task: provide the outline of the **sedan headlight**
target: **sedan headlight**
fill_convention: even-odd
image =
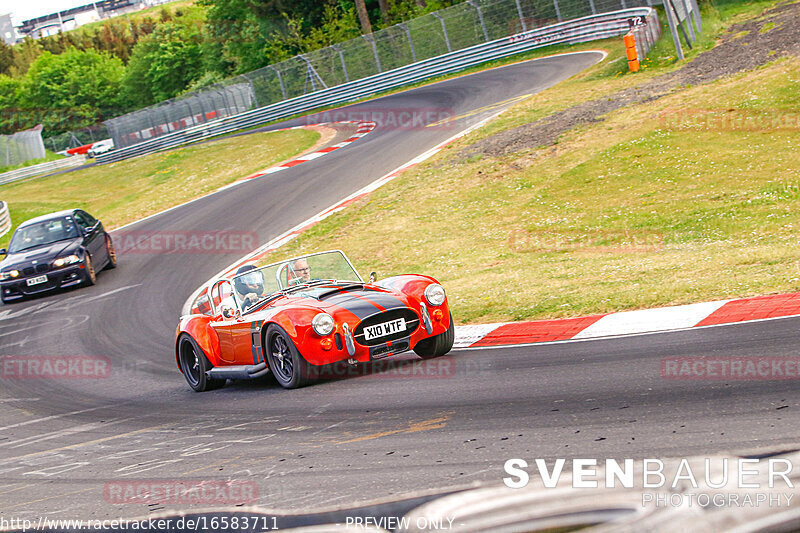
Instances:
[[[54,266],[58,267],[62,267],[68,265],[79,262],[80,258],[75,254],[67,256],[58,258],[54,261]]]
[[[17,270],[10,270],[12,271],[1,272],[0,275],[0,280],[5,280],[15,278],[19,276],[19,271]]]
[[[441,285],[437,284],[430,284],[425,290],[424,294],[425,298],[430,305],[434,306],[438,306],[445,302],[445,290]]]
[[[319,313],[313,318],[312,323],[312,327],[315,332],[316,333],[321,336],[327,336],[333,331],[335,324],[334,320],[332,316],[326,313]]]

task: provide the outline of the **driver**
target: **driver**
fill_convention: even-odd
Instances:
[[[264,286],[262,273],[257,271],[251,274],[242,276],[240,275],[258,269],[253,265],[244,265],[237,270],[234,282],[235,288],[242,303],[243,310],[247,309],[267,295]]]
[[[290,273],[290,282],[293,284],[308,283],[311,279],[310,269],[306,259],[301,258],[292,263]]]

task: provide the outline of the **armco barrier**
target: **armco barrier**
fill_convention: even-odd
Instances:
[[[0,237],[4,236],[11,228],[11,221],[7,203],[0,201]]]
[[[82,165],[86,160],[85,156],[81,155],[77,155],[71,157],[30,166],[0,174],[0,185],[12,182],[18,180],[66,168]]]
[[[355,81],[324,89],[257,109],[158,137],[98,156],[97,161],[101,163],[113,162],[180,146],[208,138],[267,123],[325,106],[336,105],[442,75],[453,73],[485,62],[556,44],[572,44],[607,38],[624,34],[630,30],[629,20],[643,16],[646,23],[634,29],[637,39],[642,44],[642,58],[660,35],[660,24],[655,10],[648,7],[638,7],[589,16],[535,29],[460,50]]]

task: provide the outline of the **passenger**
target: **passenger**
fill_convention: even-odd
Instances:
[[[267,296],[264,286],[263,275],[254,265],[244,265],[237,270],[234,284],[240,301],[242,301],[242,309],[245,310],[253,305],[258,301]],[[253,274],[241,275],[254,270]]]

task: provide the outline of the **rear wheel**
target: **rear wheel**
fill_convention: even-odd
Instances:
[[[85,258],[84,279],[84,284],[87,286],[93,286],[96,282],[96,272],[90,255],[87,253]]]
[[[452,349],[454,342],[454,322],[452,318],[452,314],[450,314],[450,324],[446,332],[440,334],[423,340],[419,342],[414,346],[414,350],[417,355],[424,359],[429,359],[439,357],[445,355]]]
[[[271,323],[267,329],[265,336],[266,343],[267,361],[271,372],[282,387],[289,389],[298,388],[309,384],[314,381],[315,371],[314,367],[307,362],[299,352],[289,336],[281,327]]]
[[[116,268],[117,264],[117,258],[115,248],[110,236],[106,233],[106,249],[108,258],[108,262],[104,268],[108,270]]]
[[[187,382],[194,391],[201,392],[217,389],[224,385],[226,380],[211,378],[206,374],[212,367],[210,363],[203,352],[194,340],[188,334],[183,334],[180,338],[178,345],[178,359],[181,370]]]

